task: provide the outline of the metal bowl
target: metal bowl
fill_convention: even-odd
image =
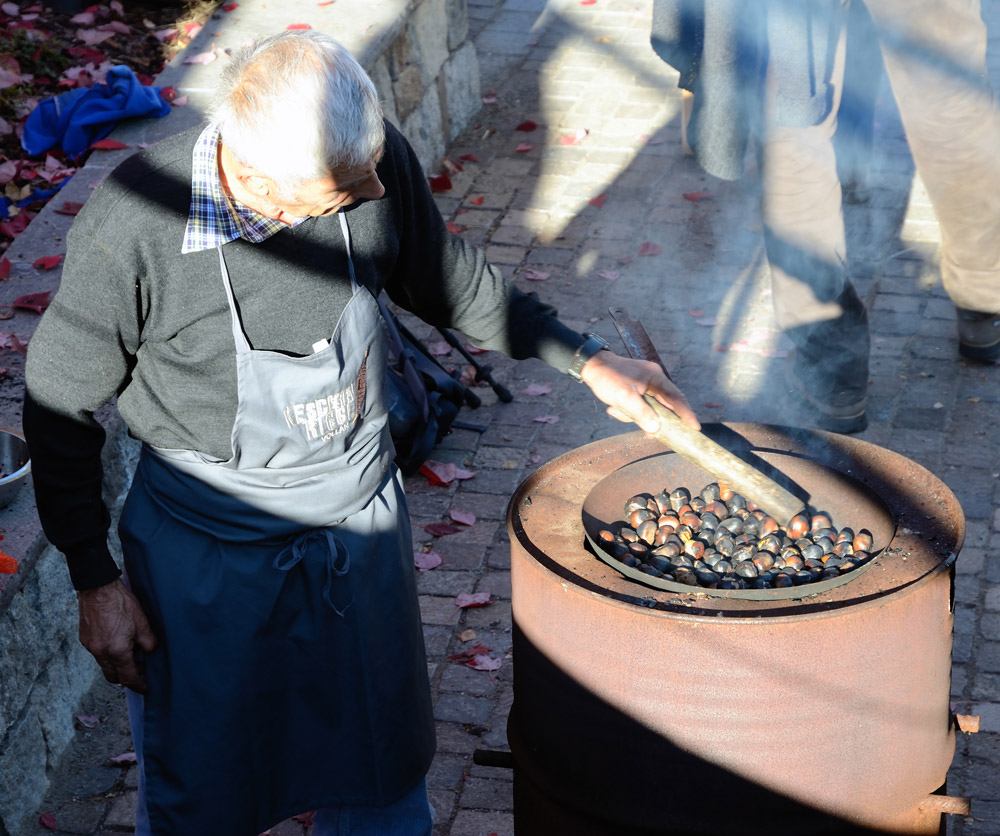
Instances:
[[[20,430],[0,427],[0,508],[6,507],[12,502],[30,474],[31,468],[27,444],[23,434]]]

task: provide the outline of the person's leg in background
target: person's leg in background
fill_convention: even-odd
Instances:
[[[821,428],[841,432],[859,432],[867,425],[865,412],[870,341],[865,307],[847,273],[845,233],[841,209],[841,190],[833,142],[844,71],[845,32],[837,40],[829,81],[831,93],[829,110],[820,123],[806,127],[787,127],[775,122],[774,99],[781,80],[769,72],[764,124],[760,141],[762,198],[765,244],[772,277],[773,298],[778,324],[796,347],[789,368],[790,381],[804,401],[812,407],[814,423]]]
[[[879,33],[887,72],[917,169],[936,212],[942,235],[941,271],[944,288],[958,310],[959,349],[962,356],[978,360],[1000,359],[1000,110],[986,75],[987,31],[981,16],[979,0],[865,0]]]

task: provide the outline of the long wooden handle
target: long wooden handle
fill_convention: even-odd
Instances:
[[[687,460],[700,467],[714,477],[727,483],[733,490],[754,503],[773,517],[781,524],[786,526],[793,517],[804,509],[805,503],[762,473],[699,431],[687,427],[676,414],[664,407],[651,396],[646,395],[645,399],[660,419],[660,428],[655,437]]]

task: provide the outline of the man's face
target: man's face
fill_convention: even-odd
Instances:
[[[268,204],[261,213],[267,217],[288,223],[303,217],[316,217],[331,214],[360,200],[378,200],[386,193],[375,170],[377,160],[366,165],[334,169],[328,177],[308,181],[291,190],[291,195],[269,194],[267,200]]]

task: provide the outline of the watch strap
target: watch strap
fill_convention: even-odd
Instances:
[[[602,350],[609,350],[608,341],[595,334],[588,332],[586,341],[576,350],[566,373],[578,382],[582,382],[581,373],[584,365],[596,354]]]

